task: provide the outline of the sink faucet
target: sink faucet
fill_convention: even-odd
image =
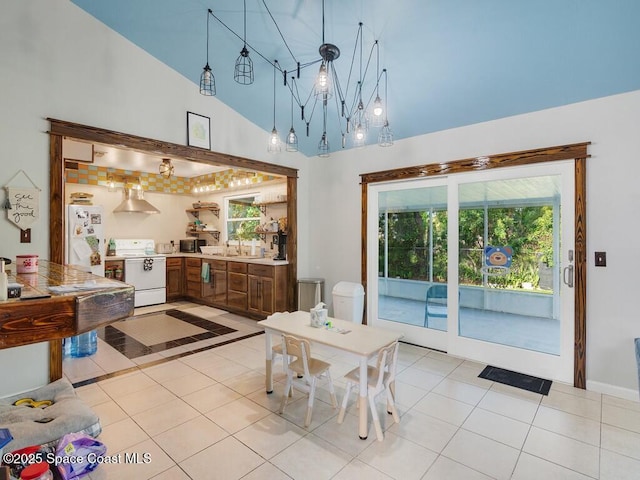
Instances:
[[[242,254],[242,243],[239,239],[237,245],[232,247],[235,251],[237,256],[241,256]],[[231,249],[229,249],[230,245],[230,241],[228,239],[226,242],[226,248],[227,254],[229,257]]]

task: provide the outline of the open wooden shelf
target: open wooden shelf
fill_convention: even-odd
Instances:
[[[289,203],[286,201],[277,201],[273,202],[256,203],[253,205],[259,207],[263,215],[266,215],[267,208],[268,206],[285,204]]]
[[[196,209],[187,209],[186,211],[187,213],[192,215],[197,218],[199,218],[199,215],[201,211],[208,211],[212,212],[215,216],[219,218],[220,207],[202,207],[202,208]]]

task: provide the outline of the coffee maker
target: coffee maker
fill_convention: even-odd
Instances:
[[[278,253],[274,260],[286,260],[286,252],[287,234],[282,231],[283,230],[278,230],[277,237]]]

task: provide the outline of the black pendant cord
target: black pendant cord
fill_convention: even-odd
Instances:
[[[293,128],[293,104],[294,98],[293,91],[291,91],[291,123],[292,127],[290,128]],[[291,77],[293,82],[294,78],[294,77]]]
[[[325,1],[323,0],[322,3],[322,44],[325,44]]]
[[[206,53],[206,62],[208,66],[209,54],[209,14],[213,14],[212,10],[210,9],[208,9],[207,22],[207,34]]]
[[[273,100],[274,104],[273,113],[273,124],[275,130],[275,125],[276,97],[276,70],[275,65],[277,65],[279,61],[275,60],[274,60],[273,81]]]
[[[240,35],[233,30],[227,25],[217,16],[213,13],[211,9],[209,9],[209,14],[216,20],[232,34],[237,38],[241,40],[254,52],[273,67],[277,67],[273,63],[258,50],[250,44],[245,41]]]
[[[244,47],[246,50],[246,0],[244,0],[244,16],[243,35],[243,39]]]
[[[299,63],[296,58],[285,39],[281,31],[279,26],[275,20],[268,7],[266,4],[265,0],[261,0],[263,4],[274,24],[285,46],[289,52],[295,63],[299,66]],[[299,73],[298,76],[299,78]]]
[[[379,62],[379,49],[378,40],[376,40],[374,44],[376,48],[376,76],[377,74],[376,83],[376,96],[379,96],[379,81],[380,77]]]
[[[385,118],[385,122],[384,126],[388,126],[387,105],[387,100],[388,96],[387,91],[387,70],[386,68],[382,71],[384,74],[385,78],[384,93],[385,97],[384,101],[385,105],[384,108]]]

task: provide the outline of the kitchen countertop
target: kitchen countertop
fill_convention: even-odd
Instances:
[[[133,315],[134,311],[134,287],[121,282],[90,274],[69,266],[60,265],[40,259],[37,273],[23,274],[8,273],[9,281],[23,285],[21,298],[13,298],[0,302],[0,349],[20,346],[49,341],[49,382],[62,378],[62,344],[61,339],[87,332]]]
[[[90,274],[69,266],[60,265],[40,259],[37,273],[23,274],[8,274],[9,282],[22,285],[20,298],[11,298],[5,301],[0,301],[0,349],[68,337],[86,332],[132,315],[134,310],[134,287],[125,283]]]
[[[181,252],[173,254],[160,254],[168,258],[177,257],[209,259],[238,262],[277,266],[282,265],[287,265],[290,263],[285,260],[274,260],[271,258],[264,258],[248,256],[234,256],[212,255],[197,253],[188,253]],[[124,260],[132,257],[116,256],[106,256],[104,261],[115,261]]]
[[[274,260],[271,258],[265,258],[246,256],[234,256],[214,255],[210,255],[198,253],[178,253],[174,254],[167,254],[167,257],[179,257],[196,258],[220,260],[267,265],[288,265],[289,262],[285,260]]]

